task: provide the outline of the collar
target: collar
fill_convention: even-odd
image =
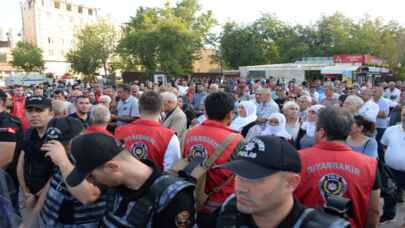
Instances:
[[[97,132],[104,133],[110,136],[113,136],[109,131],[104,128],[94,125],[89,126],[86,130],[86,132],[90,133],[93,132]]]
[[[154,182],[161,174],[158,167],[151,161],[147,160],[141,160],[144,164],[152,168],[153,169],[152,173],[143,185],[137,190],[129,189],[129,188],[125,186],[121,186],[117,187],[117,190],[127,203],[131,201],[135,201],[141,197],[146,194],[146,193],[150,188],[150,187]]]
[[[294,226],[299,219],[303,212],[305,208],[296,200],[294,198],[294,203],[292,208],[288,215],[285,217],[277,227],[277,228],[294,227]],[[251,225],[248,227],[257,227],[253,218],[251,215],[248,215],[242,214],[242,216],[245,215],[249,225]]]
[[[133,124],[137,124],[150,126],[154,127],[157,126],[161,126],[160,122],[156,120],[150,120],[139,118],[141,119],[137,119],[130,123]]]
[[[236,133],[238,132],[231,129],[226,125],[221,122],[214,120],[206,119],[208,120],[206,120],[200,125],[204,126],[208,126],[212,127],[219,128],[229,131]]]
[[[165,120],[166,120],[175,112],[178,107],[177,105],[175,108],[166,114]]]
[[[314,146],[316,147],[323,150],[334,151],[351,151],[351,148],[347,145],[324,140],[321,141]]]

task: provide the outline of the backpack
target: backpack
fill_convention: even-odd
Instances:
[[[190,160],[189,158],[184,158],[175,163],[169,171],[170,174],[181,177],[195,184],[194,196],[195,196],[197,210],[202,209],[207,201],[209,196],[221,190],[225,186],[232,181],[234,176],[232,175],[211,191],[207,193],[205,191],[206,187],[206,183],[207,173],[213,166],[216,160],[223,154],[225,150],[233,140],[238,134],[234,133],[230,133],[224,140],[206,160],[204,157],[196,157]]]

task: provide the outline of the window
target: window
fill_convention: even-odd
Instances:
[[[92,9],[88,9],[88,13],[91,17],[93,14],[93,10]]]
[[[69,11],[72,11],[72,5],[71,4],[67,4],[66,8],[68,12]]]
[[[0,63],[6,63],[7,61],[7,55],[3,53],[0,53]]]
[[[54,1],[54,6],[56,9],[60,9],[60,2],[58,1]]]
[[[78,13],[81,13],[79,14],[83,13],[83,8],[84,7],[80,6],[78,8]]]
[[[48,51],[49,56],[53,56],[54,55],[54,51],[50,49]]]
[[[49,36],[48,38],[48,44],[51,44],[52,42],[52,40]]]

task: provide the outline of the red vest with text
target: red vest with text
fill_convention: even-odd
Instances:
[[[26,117],[25,114],[25,97],[18,97],[14,96],[13,95],[12,100],[13,107],[10,114],[20,119],[22,124],[23,130],[26,130],[31,127],[30,126],[29,122]]]
[[[348,146],[331,142],[323,141],[313,147],[299,151],[302,165],[301,176],[301,182],[295,192],[295,196],[304,206],[314,208],[320,208],[325,205],[325,195],[334,195],[346,197],[352,200],[354,218],[351,221],[353,227],[361,228],[365,227],[369,203],[369,198],[375,182],[377,163],[376,159],[351,150]]]
[[[232,133],[236,133],[222,123],[211,120],[206,120],[200,125],[193,128],[186,133],[183,142],[183,153],[185,157],[202,156],[208,158],[215,150],[218,145],[222,144],[227,136]],[[234,181],[233,179],[216,193],[210,195],[206,204],[205,208],[203,208],[202,212],[211,213],[221,205],[228,197],[230,195],[234,193]],[[232,177],[232,172],[228,170],[219,168],[212,168],[207,174],[206,187],[205,192],[210,193],[215,187],[219,186]],[[233,142],[231,142],[224,152],[216,161],[214,166],[228,162],[242,138],[242,136],[235,138]]]
[[[134,156],[139,159],[148,159],[154,162],[162,171],[164,166],[164,155],[170,141],[174,134],[172,130],[167,128],[162,125],[157,121],[147,120],[143,119],[139,119],[127,124],[120,127],[115,130],[115,138],[120,141],[124,143],[126,149]]]

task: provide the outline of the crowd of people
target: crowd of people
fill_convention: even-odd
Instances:
[[[271,78],[266,80],[193,80],[177,79],[167,84],[137,81],[116,86],[82,83],[67,85],[63,81],[26,87],[19,85],[0,89],[0,172],[0,223],[0,227],[243,227],[376,227],[391,222],[397,217],[397,204],[402,202],[405,181],[405,82],[353,83],[342,81],[308,81],[298,84],[295,80],[285,83]],[[5,178],[9,176],[15,187],[13,191],[5,191]]]

